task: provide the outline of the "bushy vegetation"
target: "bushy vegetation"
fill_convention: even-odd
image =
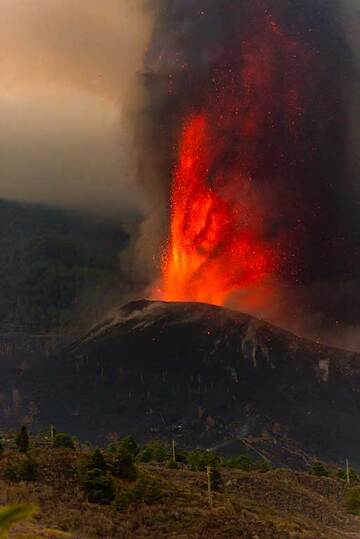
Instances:
[[[313,477],[288,470],[271,469],[266,461],[253,460],[246,454],[226,460],[213,452],[204,450],[184,451],[176,449],[175,454],[181,461],[173,460],[172,445],[153,440],[141,449],[133,438],[127,436],[104,450],[78,444],[71,448],[66,446],[54,447],[50,435],[36,436],[27,433],[29,445],[26,453],[17,451],[14,437],[6,436],[4,452],[0,464],[0,487],[19,497],[7,501],[41,501],[42,509],[50,507],[47,500],[51,496],[56,507],[61,502],[62,508],[55,520],[51,514],[51,522],[59,522],[59,530],[73,531],[75,537],[117,537],[119,533],[136,537],[136,528],[153,519],[151,526],[156,522],[157,530],[140,534],[161,537],[172,530],[173,535],[185,532],[186,526],[192,526],[190,516],[195,505],[193,523],[201,519],[201,527],[210,537],[216,533],[218,537],[262,536],[271,538],[292,536],[283,533],[284,525],[288,527],[289,507],[297,513],[295,528],[289,528],[289,532],[299,531],[298,520],[304,511],[318,523],[318,517],[335,525],[338,517],[333,514],[337,504],[351,513],[360,515],[360,487],[350,488],[340,479],[338,470],[317,462],[312,466]],[[279,515],[265,531],[247,524],[246,515],[259,511],[258,522],[272,514],[260,506],[273,503],[286,508],[286,523],[277,528]],[[330,538],[327,528],[323,535],[314,530],[312,537]],[[244,490],[255,499],[247,508]],[[193,526],[188,536],[196,536],[199,528]],[[65,505],[72,507],[68,514],[63,514]],[[150,463],[140,462],[145,453]],[[222,510],[209,513],[209,506]],[[213,495],[208,497],[208,479]],[[330,477],[325,476],[321,467],[326,469]],[[330,505],[325,501],[328,495],[332,501]],[[79,526],[83,526],[83,533],[77,533]],[[319,504],[324,506],[320,515]],[[31,531],[28,536],[38,536]],[[67,433],[60,433],[71,440]],[[27,493],[24,499],[21,493]]]
[[[144,462],[164,462],[168,459],[169,455],[169,450],[161,442],[157,441],[152,441],[147,444],[147,446],[139,452],[139,461]]]
[[[187,463],[190,467],[191,470],[196,471],[205,471],[208,466],[216,467],[220,464],[221,460],[219,456],[210,451],[196,450],[188,453],[187,456]]]
[[[134,458],[132,454],[124,448],[120,447],[114,457],[111,467],[112,474],[116,477],[125,480],[130,481],[134,481],[137,476],[137,471],[134,462]]]
[[[93,503],[104,504],[109,504],[115,499],[115,485],[113,479],[109,476],[105,475],[101,470],[95,468],[93,469],[89,469],[84,475],[82,479],[82,485],[86,494],[88,501]]]
[[[58,433],[54,435],[53,446],[55,448],[65,448],[74,449],[75,446],[74,441],[72,437],[66,433]]]
[[[359,487],[355,487],[350,489],[349,489],[347,493],[346,494],[345,502],[347,510],[351,513],[355,515],[360,516],[360,489]]]
[[[160,501],[162,497],[161,483],[156,479],[146,476],[141,476],[135,483],[124,488],[119,491],[116,497],[115,504],[117,509],[121,511],[126,509],[132,505],[138,505],[142,503],[150,505]]]
[[[321,477],[328,477],[329,475],[329,470],[320,462],[316,462],[314,463],[313,463],[310,469],[310,473],[313,475],[315,475]]]
[[[108,471],[108,466],[102,453],[99,449],[96,449],[94,453],[92,455],[90,460],[88,464],[88,468],[91,469],[96,469],[104,474]]]
[[[27,457],[25,459],[18,462],[9,463],[4,470],[4,478],[10,482],[16,483],[17,482],[24,481],[31,482],[36,481],[38,474],[38,464],[33,458]]]
[[[250,472],[248,471],[268,472],[271,468],[271,464],[267,461],[263,459],[261,460],[252,460],[246,455],[241,454],[240,456],[224,459],[222,460],[222,464],[226,467],[245,471]]]
[[[347,481],[347,477],[348,478],[346,469],[338,469],[335,474],[336,477],[343,480]],[[358,475],[354,469],[350,467],[349,470],[349,478],[350,482],[355,482],[359,480],[359,479]]]
[[[137,443],[133,436],[129,435],[123,438],[120,442],[120,448],[126,451],[127,452],[134,458],[138,455],[139,451],[139,448]]]

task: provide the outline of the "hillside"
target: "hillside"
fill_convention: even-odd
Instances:
[[[323,346],[301,339],[261,321],[237,312],[203,304],[167,303],[141,300],[123,306],[70,346],[50,352],[46,358],[40,356],[10,355],[4,347],[0,363],[0,388],[3,406],[0,410],[0,421],[4,428],[16,428],[26,421],[33,429],[46,428],[52,423],[60,430],[71,431],[84,440],[89,439],[103,443],[116,432],[119,436],[131,432],[142,442],[156,436],[164,439],[177,438],[185,448],[196,445],[207,448],[216,448],[226,454],[247,451],[265,456],[274,463],[306,468],[312,455],[340,462],[347,456],[354,465],[360,466],[360,430],[358,422],[360,370],[359,355]]]
[[[132,538],[215,539],[342,539],[359,537],[360,527],[358,519],[347,512],[346,505],[348,488],[344,480],[279,469],[264,471],[243,471],[222,465],[218,467],[220,481],[213,488],[213,508],[209,506],[207,472],[194,469],[185,463],[178,464],[176,469],[170,469],[166,463],[136,463],[134,478],[125,480],[123,472],[113,472],[113,464],[118,457],[111,449],[96,457],[90,448],[67,449],[39,448],[34,447],[25,457],[14,450],[6,450],[0,461],[0,505],[25,502],[39,506],[39,514],[30,521],[15,526],[9,537],[19,539],[27,537],[67,537],[75,539],[86,539],[99,537],[128,539]],[[23,462],[31,462],[34,470],[26,481],[15,479],[14,470]],[[102,503],[88,500],[95,493],[88,488],[90,475],[98,478],[96,497],[102,491]],[[104,471],[94,470],[95,459],[99,466],[105,466]],[[119,455],[126,455],[121,448]],[[112,486],[109,494],[109,480]],[[356,481],[350,488],[356,488]]]
[[[124,277],[120,271],[118,257],[120,251],[127,245],[128,239],[127,235],[119,223],[87,215],[39,205],[22,204],[0,199],[0,332],[47,331],[60,327],[73,327],[78,325],[80,312],[95,317],[101,313],[104,306],[102,298],[107,295],[109,290],[115,290],[126,285]]]

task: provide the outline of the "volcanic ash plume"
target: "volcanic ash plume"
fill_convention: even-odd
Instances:
[[[146,58],[146,76],[147,105],[142,126],[145,137],[141,159],[156,174],[146,176],[149,191],[156,194],[158,222],[166,222],[164,237],[159,239],[161,275],[154,294],[164,299],[186,301],[190,300],[229,305],[275,317],[287,316],[289,290],[297,287],[302,290],[302,304],[310,306],[306,291],[319,282],[336,282],[349,276],[349,252],[354,253],[354,233],[346,228],[344,206],[347,200],[346,151],[348,86],[351,76],[351,57],[342,37],[340,12],[336,2],[305,0],[298,2],[290,0],[159,0],[155,5],[157,18],[152,43]],[[325,304],[313,308],[327,309]]]

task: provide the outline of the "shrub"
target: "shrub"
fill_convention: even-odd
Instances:
[[[97,469],[101,471],[101,472],[105,474],[107,470],[108,467],[106,462],[102,453],[99,449],[96,449],[94,453],[93,453],[89,462],[87,466],[88,469]]]
[[[310,469],[310,474],[318,476],[328,477],[329,475],[329,470],[320,462],[314,462]]]
[[[139,454],[139,460],[143,462],[151,462],[149,461],[164,462],[168,457],[168,452],[164,445],[160,442],[156,441],[150,441],[147,445]]]
[[[34,460],[30,458],[27,458],[26,460],[22,462],[19,466],[19,472],[20,480],[22,481],[26,481],[31,482],[36,480],[38,476],[38,463]]]
[[[25,453],[28,451],[29,447],[29,438],[28,434],[27,429],[24,425],[23,427],[22,425],[20,433],[17,436],[15,440],[16,445],[18,449],[21,453]]]
[[[115,496],[115,488],[114,481],[109,477],[103,474],[100,470],[96,469],[92,469],[87,471],[84,475],[82,479],[82,485],[85,491],[88,501],[92,503],[103,504],[109,504],[114,500]]]
[[[261,473],[265,473],[271,470],[272,467],[270,462],[269,462],[264,459],[255,463],[255,470]]]
[[[125,450],[131,455],[135,458],[138,454],[139,452],[139,448],[135,440],[132,436],[128,435],[123,438],[120,443],[120,448]]]
[[[18,478],[18,468],[16,465],[12,464],[7,464],[4,469],[3,474],[4,477],[7,481],[12,482],[17,482],[21,479]]]
[[[221,463],[220,458],[214,453],[210,451],[196,450],[188,453],[187,458],[187,462],[193,471],[203,471],[208,467],[206,466],[211,466],[215,468]]]
[[[71,436],[65,433],[57,433],[54,438],[53,443],[53,447],[56,448],[68,448],[73,449],[75,448],[73,438],[72,440]]]
[[[166,467],[169,469],[178,469],[179,467],[178,463],[172,459],[171,459],[166,462]]]
[[[338,469],[335,474],[337,478],[347,481],[347,474],[346,470],[342,469]],[[349,471],[349,478],[351,482],[356,482],[360,479],[359,478],[357,474],[353,468],[350,468]]]
[[[360,489],[359,487],[355,487],[350,489],[349,489],[347,493],[346,494],[345,501],[346,509],[347,509],[349,513],[360,516]]]
[[[135,480],[137,476],[137,472],[136,468],[134,464],[134,459],[132,455],[124,448],[120,448],[117,453],[113,462],[111,469],[112,473],[115,477],[131,481]]]
[[[119,491],[116,497],[115,505],[119,511],[126,510],[131,505],[138,505],[142,503],[150,505],[159,501],[162,497],[162,491],[160,481],[147,477],[142,476],[132,485],[124,488]]]
[[[38,466],[37,462],[30,458],[26,458],[26,459],[18,463],[14,464],[9,464],[5,467],[4,472],[4,478],[10,482],[17,483],[15,482],[25,481],[30,482],[36,480],[38,475]]]
[[[152,452],[150,448],[149,447],[145,447],[139,454],[138,456],[138,460],[139,460],[142,462],[147,463],[151,461],[152,459]]]
[[[223,462],[224,465],[228,467],[245,471],[251,471],[255,469],[256,469],[256,464],[246,455],[241,454],[241,455],[232,458],[226,459]]]

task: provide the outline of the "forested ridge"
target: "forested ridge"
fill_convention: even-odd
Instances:
[[[98,298],[103,298],[108,290],[124,286],[124,277],[120,272],[119,253],[127,245],[128,237],[120,223],[101,218],[45,206],[25,204],[0,199],[0,327],[2,331],[50,331],[60,327],[67,327],[79,322],[82,310],[93,310],[102,305]]]

